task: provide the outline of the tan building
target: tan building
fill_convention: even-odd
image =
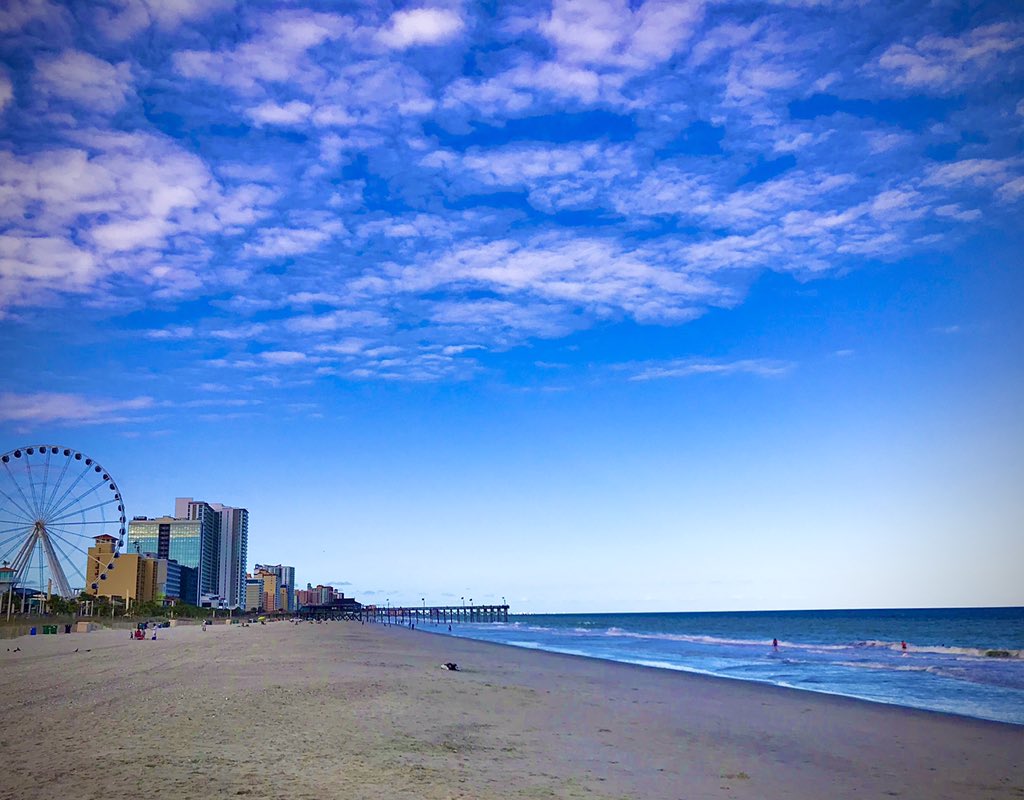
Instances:
[[[250,577],[247,580],[246,585],[245,608],[248,611],[258,611],[262,605],[262,596],[263,592],[262,581],[256,581]]]
[[[279,599],[279,593],[278,578],[276,574],[265,570],[257,570],[255,576],[262,581],[262,595],[261,602],[262,610],[268,613],[273,613],[277,611],[280,606]]]
[[[276,574],[259,568],[254,574],[247,576],[246,587],[245,607],[247,611],[259,610],[268,613],[274,613],[285,607],[281,600],[286,597],[288,588],[280,585]]]
[[[122,554],[115,562],[113,556],[117,539],[110,535],[95,537],[95,545],[88,549],[86,572],[87,583],[86,592],[98,597],[118,597],[134,603],[144,603],[156,600],[166,579],[166,564],[154,559],[135,554]],[[114,562],[115,568],[111,570],[105,567]],[[99,578],[102,572],[106,572],[106,579]],[[94,583],[98,589],[91,588]]]

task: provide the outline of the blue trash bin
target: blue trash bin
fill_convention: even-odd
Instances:
[[[33,636],[37,635],[37,631],[36,627],[31,627],[30,630],[30,635]]]

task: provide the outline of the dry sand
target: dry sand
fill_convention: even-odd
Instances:
[[[0,708],[0,799],[71,798],[458,798],[666,798],[1024,798],[1024,728],[789,690],[466,641],[402,628],[344,623],[165,629],[157,641],[133,642],[123,630],[0,641],[3,704]],[[461,672],[442,671],[442,661],[458,661]]]

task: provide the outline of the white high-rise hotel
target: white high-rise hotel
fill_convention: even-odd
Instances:
[[[217,556],[213,568],[211,585],[202,588],[203,594],[213,594],[223,598],[224,607],[232,608],[244,606],[248,535],[248,509],[230,507],[219,503],[205,503],[188,498],[175,498],[175,517],[182,519],[191,519],[206,505],[217,518]]]

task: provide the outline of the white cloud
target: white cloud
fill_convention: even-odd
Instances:
[[[506,70],[482,79],[459,78],[446,86],[442,106],[451,109],[468,108],[487,117],[521,114],[543,98],[591,105],[598,103],[630,108],[636,103],[623,97],[623,89],[630,80],[667,61],[689,41],[703,17],[704,3],[687,0],[649,0],[633,10],[625,0],[555,0],[549,15],[537,22],[535,27],[555,48],[557,57],[544,61],[523,52]]]
[[[361,310],[340,310],[318,315],[302,315],[294,317],[286,321],[285,325],[288,330],[300,333],[323,333],[351,329],[362,329],[389,326],[389,319],[379,312],[371,309]]]
[[[149,330],[144,332],[146,338],[157,340],[184,340],[193,338],[195,331],[194,327],[186,325],[171,325],[165,328]]]
[[[233,0],[115,0],[112,8],[99,6],[94,9],[96,17],[96,27],[108,38],[117,41],[123,41],[154,25],[164,30],[173,30],[187,22],[193,22],[233,7]]]
[[[238,324],[231,327],[212,330],[207,335],[211,338],[222,340],[233,341],[245,340],[255,338],[264,334],[267,330],[267,325],[260,323],[253,323],[249,324]]]
[[[476,189],[478,184],[491,188],[526,187],[529,191],[529,200],[534,207],[548,213],[569,208],[598,207],[607,194],[610,186],[634,179],[637,171],[632,147],[627,145],[611,145],[592,142],[584,142],[563,146],[532,143],[488,150],[473,148],[461,154],[451,151],[436,150],[424,156],[420,162],[423,166],[440,168],[462,189]]]
[[[1002,72],[999,68],[1000,63],[1009,53],[1024,47],[1024,26],[1012,23],[995,23],[970,30],[959,37],[944,37],[930,33],[911,45],[899,44],[890,46],[878,59],[876,67],[896,83],[911,89],[926,89],[942,93],[953,91],[963,86],[996,79]]]
[[[324,353],[345,356],[354,356],[359,354],[366,350],[370,344],[370,340],[356,337],[348,337],[335,342],[317,346],[316,351]]]
[[[292,101],[282,104],[268,101],[246,112],[249,117],[259,124],[282,125],[292,125],[307,121],[312,111],[312,105],[299,101]]]
[[[2,392],[0,396],[0,419],[7,422],[43,424],[63,423],[68,424],[90,424],[122,422],[131,420],[135,415],[131,413],[152,408],[155,402],[151,397],[143,396],[122,400],[88,397],[82,395],[48,392],[22,393]]]
[[[19,303],[58,292],[105,292],[106,281],[118,276],[133,276],[158,292],[193,290],[200,284],[195,273],[210,256],[196,236],[237,230],[237,226],[262,215],[262,207],[273,195],[266,188],[242,186],[226,192],[212,177],[203,161],[164,137],[83,130],[73,134],[79,146],[42,150],[23,155],[0,151],[0,218],[10,221],[0,244],[0,297],[4,304]]]
[[[39,300],[54,291],[84,292],[92,288],[100,275],[97,258],[89,251],[65,237],[38,235],[14,229],[0,234],[0,307]]]
[[[466,25],[458,14],[450,10],[433,8],[420,8],[393,13],[386,26],[378,33],[378,40],[388,47],[395,49],[404,49],[418,45],[436,45],[449,41],[460,33]]]
[[[131,66],[126,62],[115,65],[84,52],[76,50],[67,50],[54,58],[40,60],[37,65],[36,89],[45,95],[65,100],[84,108],[110,113],[122,108],[132,90]]]
[[[747,374],[762,377],[779,377],[791,372],[795,365],[790,362],[756,359],[746,359],[729,362],[697,360],[693,359],[678,359],[665,362],[650,362],[646,364],[637,365],[638,371],[629,378],[633,381],[646,381],[658,379],[689,377],[699,375],[726,375]]]
[[[923,182],[924,186],[938,186],[950,188],[962,186],[991,189],[1002,202],[1013,203],[1024,194],[1024,175],[1020,175],[1024,167],[1024,159],[1018,158],[994,159],[974,158],[976,159],[964,159],[935,167],[929,170]]]
[[[233,48],[214,51],[202,50],[185,50],[174,54],[174,65],[181,75],[236,89],[242,93],[256,94],[267,84],[293,84],[313,88],[323,84],[324,71],[308,57],[308,50],[330,41],[336,40],[352,30],[352,24],[347,18],[329,14],[285,10],[261,18],[258,33],[254,38]]]
[[[424,293],[444,287],[450,291],[483,288],[509,298],[524,296],[561,308],[584,309],[597,317],[626,313],[641,321],[664,321],[692,316],[697,306],[717,294],[717,290],[699,278],[695,279],[653,251],[627,250],[610,239],[563,237],[541,237],[524,245],[511,240],[469,242],[426,263],[403,269],[394,280],[393,290]],[[484,307],[460,302],[458,306],[461,310]]]
[[[260,358],[266,362],[277,365],[293,365],[307,361],[308,357],[304,353],[295,351],[285,351],[265,351],[260,354]]]
[[[6,74],[0,71],[0,113],[4,110],[8,103],[12,101],[14,92],[12,83]]]
[[[633,11],[625,0],[554,0],[550,15],[539,23],[539,29],[558,49],[559,59],[567,62],[612,66],[643,70],[669,59],[692,35],[703,14],[703,3],[684,0],[648,0]]]
[[[296,228],[286,228],[280,227],[259,229],[258,234],[258,242],[245,245],[244,252],[258,257],[267,258],[298,255],[318,250],[326,243],[339,234],[345,232],[341,222],[334,221],[322,224],[318,227]]]
[[[33,22],[39,22],[53,37],[70,29],[68,12],[59,5],[48,0],[6,0],[0,7],[0,32],[9,33],[15,33],[21,31]]]
[[[967,222],[972,222],[982,218],[982,213],[977,209],[964,209],[958,204],[947,204],[936,207],[934,210],[936,215]]]

